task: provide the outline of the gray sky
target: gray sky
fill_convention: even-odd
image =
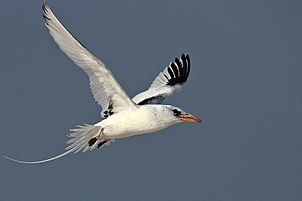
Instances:
[[[10,201],[21,200],[127,200],[173,200],[282,201],[286,200],[297,201],[302,199],[301,123],[302,117],[302,69],[302,18],[300,1],[234,1],[215,0],[195,1],[107,1],[53,0],[48,2],[54,12],[72,33],[109,67],[130,96],[146,89],[156,75],[172,60],[184,52],[189,52],[192,62],[192,72],[182,93],[166,101],[204,119],[202,124],[179,124],[157,133],[119,140],[107,147],[86,153],[72,154],[59,160],[40,165],[23,165],[1,159],[0,200]],[[0,154],[27,160],[43,159],[64,152],[67,131],[79,124],[94,123],[100,120],[100,108],[93,100],[85,73],[70,61],[56,46],[43,23],[40,0],[26,1],[6,0],[1,2],[0,13],[1,30],[0,107],[1,138]]]

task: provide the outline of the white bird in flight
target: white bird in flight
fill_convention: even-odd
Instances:
[[[149,88],[145,91],[135,96],[131,100],[116,80],[111,72],[100,59],[96,58],[92,53],[69,32],[65,28],[56,17],[51,10],[48,5],[42,2],[43,16],[45,20],[45,24],[54,40],[62,51],[76,64],[85,71],[89,78],[90,87],[95,100],[102,108],[101,115],[104,119],[96,124],[92,125],[85,124],[74,129],[70,129],[71,133],[67,135],[70,139],[67,142],[66,152],[45,160],[33,161],[24,161],[11,158],[4,156],[8,159],[19,163],[34,164],[42,163],[54,160],[64,156],[72,152],[76,153],[82,151],[94,150],[95,148],[99,148],[113,140],[143,134],[155,132],[163,129],[180,122],[196,122],[200,123],[201,119],[188,113],[177,107],[170,105],[162,105],[160,104],[165,98],[181,91],[183,85],[187,80],[190,70],[190,59],[188,54],[182,54],[180,58],[176,58],[175,61],[170,63],[154,80]]]

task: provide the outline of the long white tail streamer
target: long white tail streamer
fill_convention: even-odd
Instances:
[[[67,151],[61,154],[54,156],[54,157],[43,160],[33,161],[27,161],[19,160],[5,156],[3,157],[5,158],[12,161],[25,164],[38,164],[48,162],[62,157],[72,152],[77,153],[81,151],[85,152],[89,150],[91,151],[98,147],[99,143],[105,139],[102,138],[101,131],[102,131],[101,127],[92,125],[85,124],[82,126],[77,126],[77,128],[71,129],[70,128],[71,133],[66,136],[72,138],[67,141],[68,142],[66,143],[70,145],[65,148]],[[98,137],[91,146],[90,144],[89,146],[89,140],[96,137],[97,135]],[[104,144],[109,145],[110,141],[109,139],[109,141]]]
[[[74,149],[71,149],[63,153],[48,159],[35,161],[25,161],[14,159],[6,156],[2,156],[7,159],[18,163],[29,164],[39,164],[51,161],[62,157],[74,151]]]

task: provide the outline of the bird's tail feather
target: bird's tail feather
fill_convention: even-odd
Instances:
[[[83,150],[83,152],[90,150],[90,151],[95,149],[100,141],[104,140],[102,136],[102,131],[103,129],[99,126],[85,124],[82,126],[78,126],[78,127],[74,129],[70,129],[71,133],[67,135],[67,136],[71,138],[65,143],[70,144],[69,146],[64,149],[68,150],[73,149],[76,154],[82,150]]]
[[[69,130],[72,132],[67,136],[71,138],[65,143],[70,144],[69,146],[65,148],[67,151],[54,157],[43,160],[33,161],[24,161],[15,159],[5,156],[3,157],[5,158],[12,161],[25,164],[38,164],[48,162],[62,157],[68,154],[73,152],[76,153],[82,150],[83,150],[83,152],[90,150],[90,151],[95,149],[96,148],[97,148],[99,143],[104,140],[102,137],[102,128],[98,126],[90,125],[86,124],[83,126],[78,126],[77,128]],[[105,143],[109,145],[109,141]]]
[[[3,157],[5,158],[12,161],[19,163],[28,164],[38,164],[48,162],[62,157],[72,152],[74,150],[69,150],[63,153],[48,159],[36,161],[24,161],[15,159],[5,156]]]

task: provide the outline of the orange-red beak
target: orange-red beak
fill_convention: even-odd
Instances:
[[[201,119],[193,115],[189,114],[183,114],[178,117],[180,120],[180,121],[187,122],[194,122],[201,123],[202,121]]]

